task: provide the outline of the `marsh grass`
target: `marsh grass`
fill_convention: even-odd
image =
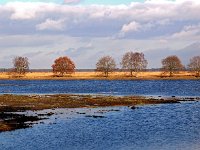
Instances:
[[[64,75],[63,77],[56,75],[51,72],[29,72],[22,76],[19,76],[15,74],[9,73],[4,72],[0,73],[0,79],[10,79],[17,80],[15,79],[39,80],[49,80],[53,79],[58,80],[83,80],[81,79],[88,80],[92,79],[101,80],[105,80],[103,79],[110,80],[128,80],[147,79],[154,79],[152,80],[159,79],[200,79],[200,77],[195,77],[195,73],[194,72],[182,71],[176,74],[175,74],[171,77],[170,78],[168,74],[162,74],[164,73],[159,71],[151,72],[147,72],[149,71],[144,72],[140,72],[136,75],[138,76],[130,76],[130,73],[128,72],[119,72],[121,71],[117,72],[110,73],[108,77],[104,77],[101,72],[76,72],[70,75]]]

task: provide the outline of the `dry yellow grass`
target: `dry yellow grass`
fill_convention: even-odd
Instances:
[[[199,79],[194,76],[194,73],[185,71],[180,72],[176,74],[175,73],[173,77],[168,77],[168,74],[163,75],[163,73],[159,71],[154,71],[156,72],[142,72],[138,73],[136,77],[130,77],[130,74],[127,72],[118,72],[110,73],[108,78],[104,77],[103,77],[102,73],[98,72],[76,72],[71,75],[67,75],[63,77],[54,77],[54,74],[51,72],[31,72],[26,74],[25,76],[17,77],[18,76],[11,73],[8,73],[4,72],[0,73],[0,79],[28,79],[32,80],[47,79],[62,79],[67,80],[74,79],[72,80],[81,79],[100,79],[98,80],[105,79],[115,80],[120,79]]]

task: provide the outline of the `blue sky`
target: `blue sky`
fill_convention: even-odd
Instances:
[[[16,56],[25,56],[29,58],[31,68],[50,68],[53,62],[57,57],[66,55],[73,59],[76,64],[77,68],[94,68],[97,61],[101,56],[110,55],[116,60],[119,68],[121,58],[126,51],[143,52],[148,60],[148,68],[154,68],[161,67],[161,60],[168,55],[177,54],[186,66],[192,56],[200,55],[200,17],[199,13],[200,7],[200,1],[194,0],[176,0],[172,1],[166,0],[150,0],[146,1],[136,0],[50,0],[0,0],[0,68],[7,68],[12,67],[12,59]]]

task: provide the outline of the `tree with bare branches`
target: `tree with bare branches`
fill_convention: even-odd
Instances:
[[[164,71],[164,73],[169,72],[169,76],[171,77],[175,72],[179,71],[184,68],[184,67],[181,62],[181,60],[175,55],[171,55],[173,56],[169,56],[162,60],[162,68]]]
[[[190,69],[196,73],[196,77],[199,77],[200,75],[200,56],[195,56],[191,58],[190,61],[190,62],[188,66]]]
[[[136,53],[132,52],[128,52],[126,53],[125,53],[122,59],[121,63],[122,69],[125,69],[129,71],[131,76],[133,76],[133,73],[135,73],[135,77],[136,76],[138,72],[143,70],[146,69],[148,63],[144,56],[144,54],[142,53],[134,52]]]
[[[13,59],[13,63],[14,69],[12,70],[16,73],[20,75],[24,75],[29,69],[29,62],[27,57],[22,57],[18,56]]]
[[[96,71],[98,71],[104,73],[105,76],[108,77],[108,75],[111,71],[112,73],[116,68],[116,64],[114,59],[110,56],[103,56],[105,57],[100,58],[96,64]]]
[[[69,57],[65,56],[64,57],[60,57],[55,60],[53,66],[52,64],[53,73],[58,74],[60,75],[58,76],[64,76],[64,74],[71,74],[75,72],[75,65],[74,63]]]

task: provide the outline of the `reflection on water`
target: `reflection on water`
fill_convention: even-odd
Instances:
[[[106,80],[71,80],[67,81],[45,80],[38,80],[34,81],[26,80],[0,80],[0,93],[4,93],[27,94],[50,94],[61,93],[96,94],[122,95],[147,95],[160,96],[158,95],[165,96],[200,96],[200,80],[133,80],[135,81],[127,80],[110,81]]]
[[[46,149],[50,150],[57,149],[67,149],[72,150],[81,149],[85,150],[92,149],[97,149],[101,150],[103,149],[114,150],[119,149],[128,150],[132,149],[137,150],[148,150],[157,149],[170,150],[174,149],[179,150],[200,150],[200,102],[183,102],[185,103],[177,104],[153,105],[141,106],[137,109],[133,110],[127,107],[101,108],[94,108],[90,109],[86,108],[80,109],[70,109],[48,110],[43,110],[43,112],[33,112],[36,113],[42,113],[50,111],[54,111],[55,115],[52,115],[49,120],[45,120],[43,124],[37,124],[32,128],[16,130],[16,131],[0,133],[0,149],[14,149],[27,150]],[[89,115],[104,116],[103,118],[85,117]]]

